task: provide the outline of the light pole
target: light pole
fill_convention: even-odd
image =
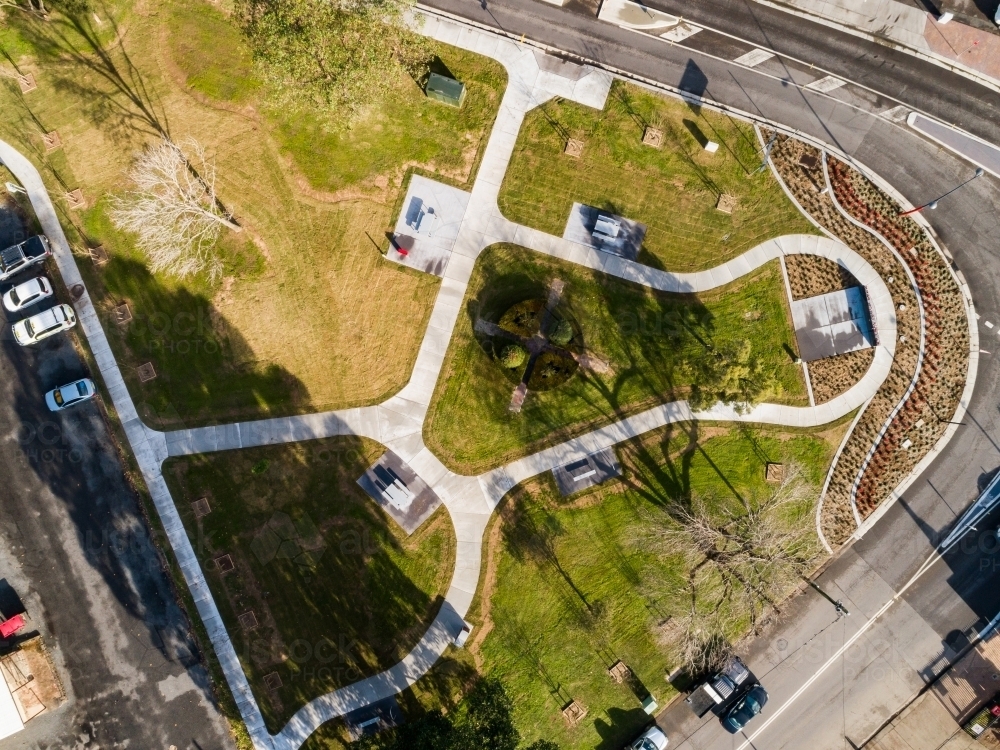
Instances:
[[[925,204],[907,211],[900,212],[899,215],[904,216],[921,211],[926,208],[936,209],[940,200],[955,192],[966,185],[984,174],[983,168],[977,168],[973,176],[950,190],[938,198]]]

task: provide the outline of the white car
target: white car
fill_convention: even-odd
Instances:
[[[636,740],[629,744],[627,750],[663,750],[668,746],[669,742],[667,737],[663,731],[654,725]]]
[[[17,322],[12,327],[15,340],[23,347],[40,341],[55,334],[69,329],[75,326],[77,322],[75,312],[69,304],[61,304]]]
[[[45,394],[45,401],[50,411],[54,412],[63,410],[94,397],[97,392],[94,382],[87,377],[69,384],[58,387]]]
[[[51,285],[46,277],[40,276],[22,283],[8,290],[2,299],[4,307],[11,312],[17,312],[35,304],[51,296],[53,292]]]

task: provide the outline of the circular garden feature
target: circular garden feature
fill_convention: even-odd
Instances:
[[[562,286],[554,284],[547,299],[531,298],[519,301],[504,311],[496,323],[480,319],[476,327],[481,345],[491,356],[500,370],[516,387],[511,410],[516,412],[526,392],[550,390],[568,381],[579,368],[578,358],[583,352],[581,332],[569,314],[560,304]]]

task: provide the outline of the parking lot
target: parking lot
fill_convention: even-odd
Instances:
[[[15,344],[6,318],[0,336],[0,458],[5,488],[0,494],[0,576],[17,592],[30,618],[25,633],[37,630],[43,636],[68,699],[60,706],[28,722],[24,730],[0,742],[0,748],[164,748],[211,750],[233,747],[224,722],[213,705],[205,671],[146,525],[135,491],[129,485],[99,404],[91,400],[54,415],[44,406],[44,392],[89,374],[73,346],[73,333],[61,333],[31,347]],[[0,244],[9,243],[17,227],[6,214],[0,221]],[[34,269],[12,280],[15,284],[36,274]],[[0,294],[12,286],[9,282],[0,285]]]

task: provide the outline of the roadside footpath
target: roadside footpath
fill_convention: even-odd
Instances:
[[[801,16],[839,30],[899,49],[968,77],[1000,92],[1000,34],[963,23],[956,19],[942,24],[939,19],[944,18],[909,3],[896,0],[756,0],[756,2]]]
[[[979,748],[1000,748],[1000,728],[990,727],[980,730],[977,737],[963,728],[970,720],[979,716],[985,706],[991,705],[1000,691],[1000,635],[996,631],[979,643],[915,699],[895,718],[863,746],[866,750],[973,750]]]

